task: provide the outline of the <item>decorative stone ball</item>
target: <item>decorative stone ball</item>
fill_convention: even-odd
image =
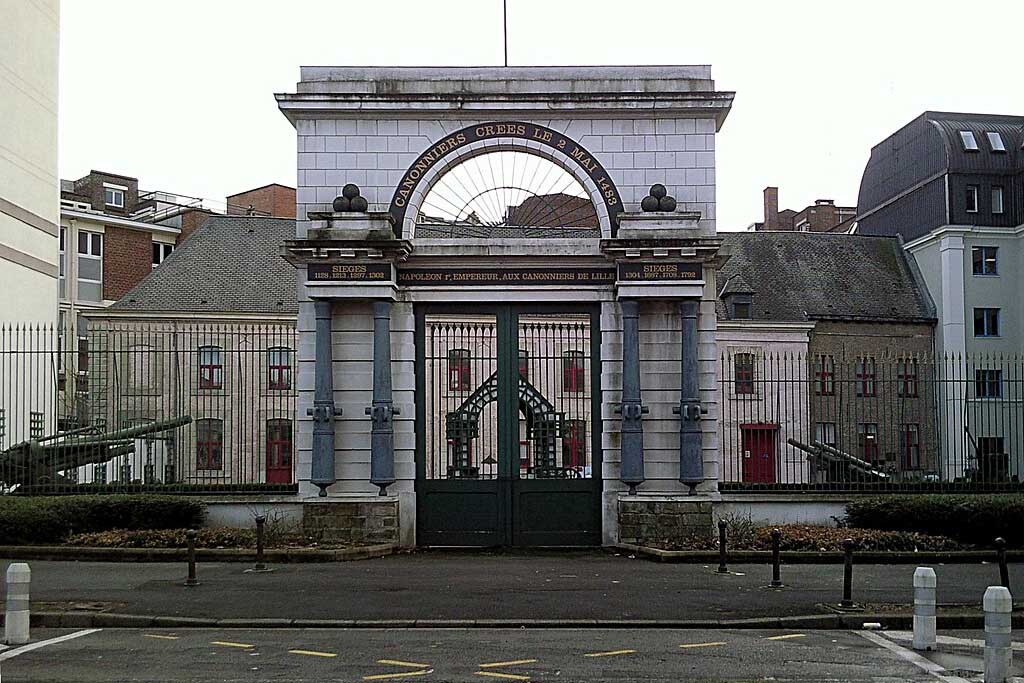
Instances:
[[[345,212],[350,210],[350,200],[344,196],[339,196],[334,199],[333,204],[333,208],[335,212]]]
[[[368,210],[368,203],[365,198],[360,196],[356,196],[350,200],[350,207],[352,211],[357,212],[364,212]]]
[[[658,211],[659,207],[659,201],[655,196],[647,195],[641,202],[641,209],[646,212],[651,212]]]
[[[659,200],[663,198],[667,195],[667,191],[664,185],[657,183],[652,185],[650,189],[650,195]]]
[[[659,206],[660,211],[668,212],[675,211],[677,203],[675,198],[671,196],[664,196],[658,200]]]
[[[342,195],[346,198],[350,200],[360,196],[360,190],[356,184],[352,183],[347,183],[343,188]]]

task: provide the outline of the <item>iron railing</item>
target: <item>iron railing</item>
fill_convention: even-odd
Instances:
[[[1019,488],[1024,468],[1024,358],[1017,356],[897,356],[852,358],[819,354],[767,354],[754,352],[722,354],[719,366],[721,408],[719,426],[722,490],[752,490],[1006,490]]]
[[[6,493],[118,492],[140,490],[190,492],[295,491],[296,328],[289,324],[127,323],[93,323],[77,330],[30,327],[0,328],[0,490]]]

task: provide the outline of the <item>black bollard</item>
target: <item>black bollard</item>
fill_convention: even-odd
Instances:
[[[264,563],[264,527],[266,520],[265,516],[260,515],[255,517],[256,529],[256,561],[254,571],[266,571],[266,567]]]
[[[721,574],[728,574],[727,563],[727,539],[726,535],[727,523],[723,520],[719,520],[718,524],[719,534],[719,551],[720,563],[717,572]]]
[[[854,549],[854,541],[849,538],[842,541],[842,546],[845,555],[844,562],[844,577],[843,598],[840,603],[840,607],[847,608],[855,607],[852,598],[853,551]]]
[[[772,559],[773,567],[772,580],[770,586],[775,588],[782,587],[780,572],[780,544],[781,532],[777,527],[771,530],[772,550]]]
[[[193,587],[199,585],[196,573],[196,552],[195,543],[197,532],[192,529],[186,530],[187,549],[188,575],[184,585],[188,587]]]
[[[999,567],[1001,585],[1009,590],[1010,589],[1006,551],[1006,542],[1004,538],[998,537],[994,542],[997,552],[997,556]]]

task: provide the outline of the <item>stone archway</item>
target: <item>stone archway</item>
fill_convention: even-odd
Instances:
[[[520,151],[544,157],[568,172],[582,185],[594,206],[603,238],[615,237],[618,215],[623,209],[621,196],[610,176],[595,156],[575,140],[555,130],[533,123],[510,121],[474,124],[452,133],[428,148],[407,169],[396,187],[389,210],[394,219],[396,236],[408,239],[414,238],[416,218],[423,200],[435,182],[456,166],[478,155],[499,151]]]

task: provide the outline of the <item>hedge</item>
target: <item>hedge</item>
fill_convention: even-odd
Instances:
[[[163,530],[115,530],[77,534],[67,539],[64,544],[71,546],[118,548],[187,548],[186,529],[165,529]],[[255,548],[255,531],[251,529],[244,529],[218,527],[197,529],[196,548]]]
[[[60,543],[74,534],[122,529],[167,529],[197,527],[203,523],[205,508],[201,502],[190,498],[146,495],[103,495],[105,496],[0,497],[0,545]]]
[[[933,495],[893,495],[873,497],[850,501],[846,508],[846,521],[849,527],[917,532],[950,537],[962,543],[991,548],[995,538],[1002,536],[1012,548],[1024,545],[1024,494],[986,494],[964,495],[937,494]]]
[[[777,526],[781,532],[780,547],[781,551],[803,551],[820,552],[839,551],[843,540],[850,538],[854,540],[856,549],[864,551],[898,552],[951,551],[963,549],[960,544],[948,538],[940,536],[931,536],[915,532],[841,528],[802,524],[791,524]],[[773,527],[735,524],[730,527],[727,545],[731,550],[772,550],[771,533]],[[670,539],[651,545],[668,550],[695,550],[718,551],[718,540],[710,536],[700,539]]]

